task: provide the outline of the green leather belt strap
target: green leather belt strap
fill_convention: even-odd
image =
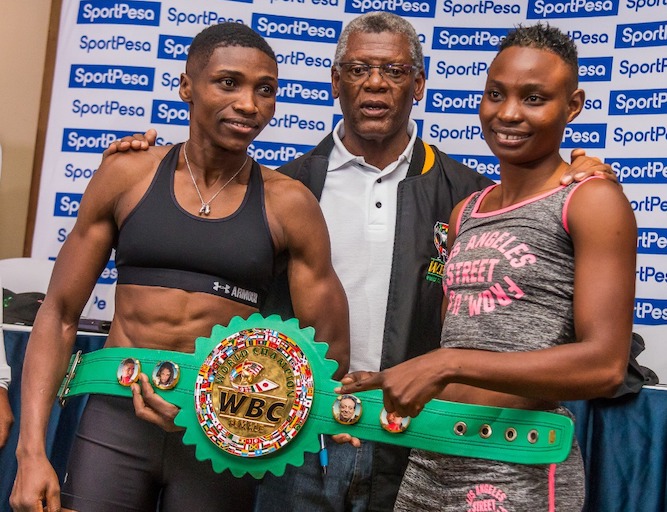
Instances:
[[[514,463],[531,464],[559,463],[567,459],[573,440],[574,430],[571,418],[554,413],[483,406],[432,400],[416,418],[412,418],[406,430],[398,433],[382,429],[380,418],[384,408],[380,389],[355,394],[360,404],[358,421],[353,424],[341,424],[334,419],[333,405],[341,397],[333,391],[340,384],[330,378],[335,368],[335,363],[324,358],[326,344],[314,342],[314,330],[299,329],[297,320],[283,322],[277,317],[264,318],[255,313],[247,320],[233,319],[228,328],[215,326],[211,338],[197,339],[195,353],[187,353],[136,348],[107,348],[86,354],[78,354],[72,357],[70,368],[59,392],[61,400],[77,395],[93,393],[131,397],[131,389],[119,383],[117,376],[120,362],[130,357],[141,363],[141,371],[149,376],[154,367],[165,360],[174,363],[181,369],[178,384],[172,389],[154,391],[166,400],[182,409],[174,422],[186,428],[185,443],[196,445],[198,459],[211,459],[216,472],[229,469],[238,476],[248,473],[260,478],[267,470],[280,476],[287,464],[302,465],[304,451],[318,452],[318,434],[348,433],[361,439],[421,449],[451,455],[491,459]],[[254,457],[252,451],[231,455],[211,442],[197,418],[196,381],[206,367],[205,360],[215,346],[219,346],[231,333],[246,332],[248,325],[287,333],[306,354],[312,369],[314,390],[307,419],[292,432],[294,438],[267,455]]]
[[[156,393],[172,403],[174,394],[191,397],[193,388],[187,389],[185,383],[193,381],[199,371],[199,367],[191,354],[179,352],[136,348],[105,348],[85,354],[78,353],[72,356],[66,378],[62,382],[58,395],[62,400],[82,394],[100,394],[132,397],[131,388],[120,385],[117,379],[117,372],[120,362],[131,357],[141,362],[141,372],[146,373],[150,376],[150,372],[155,365],[163,361],[172,361],[180,366],[181,374],[180,382],[174,389],[168,390],[155,389]]]

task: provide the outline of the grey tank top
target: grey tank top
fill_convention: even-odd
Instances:
[[[572,242],[567,230],[567,202],[579,184],[564,186],[504,209],[491,212],[479,213],[479,207],[484,198],[495,185],[470,196],[461,213],[456,238],[446,265],[443,286],[449,301],[441,339],[441,347],[469,348],[501,352],[528,351],[546,348],[575,341],[573,315],[574,256]]]

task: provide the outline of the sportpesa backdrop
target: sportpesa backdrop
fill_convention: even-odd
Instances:
[[[578,45],[580,53],[579,79],[588,96],[583,114],[566,129],[562,145],[564,155],[577,146],[610,162],[633,206],[639,226],[635,329],[645,337],[648,347],[639,360],[667,380],[667,0],[177,0],[155,1],[105,0],[63,0],[51,101],[33,243],[33,256],[55,257],[73,225],[84,189],[99,163],[102,150],[117,138],[155,126],[161,144],[187,139],[188,108],[178,98],[178,84],[192,37],[206,26],[226,20],[247,24],[265,37],[277,53],[281,79],[275,118],[248,151],[260,163],[276,167],[306,152],[331,130],[341,113],[330,92],[330,71],[335,45],[344,24],[357,15],[374,10],[386,10],[408,18],[418,30],[426,57],[427,87],[425,99],[414,106],[413,114],[422,137],[481,173],[498,180],[497,162],[485,145],[476,114],[482,95],[486,73],[499,41],[517,23],[549,22],[568,32]],[[115,267],[110,261],[91,299],[88,317],[108,318]]]

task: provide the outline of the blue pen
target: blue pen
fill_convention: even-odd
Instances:
[[[325,442],[325,438],[323,434],[320,434],[320,450],[319,455],[322,473],[322,475],[326,475],[327,471],[328,461],[328,454]]]

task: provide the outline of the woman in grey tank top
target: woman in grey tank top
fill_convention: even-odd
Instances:
[[[566,165],[558,151],[566,125],[578,116],[584,105],[584,92],[577,88],[577,52],[574,43],[556,28],[540,25],[517,28],[507,36],[490,68],[479,113],[485,139],[500,162],[501,183],[475,194],[454,208],[449,227],[447,260],[443,282],[445,290],[445,319],[440,349],[379,373],[358,372],[343,378],[342,394],[382,387],[387,411],[394,410],[401,416],[416,416],[433,397],[458,402],[569,414],[559,401],[611,396],[623,380],[627,364],[633,316],[636,227],[633,212],[620,187],[604,179],[591,179],[575,185],[560,186],[560,177]],[[552,510],[580,511],[584,500],[584,479],[581,455],[575,443],[566,461],[557,465],[520,465],[413,450],[394,510],[472,511],[477,510]]]

